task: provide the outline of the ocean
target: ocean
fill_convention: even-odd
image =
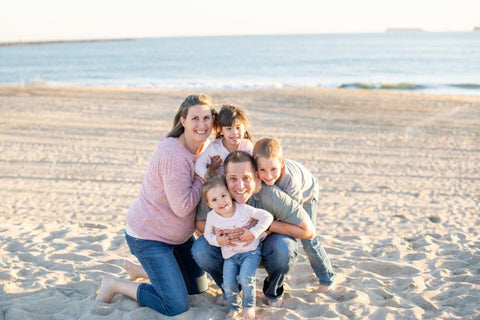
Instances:
[[[186,89],[231,89],[296,87],[361,88],[375,90],[404,90],[433,93],[480,95],[480,31],[447,33],[431,32],[392,32],[364,34],[271,35],[145,38],[110,41],[80,42],[0,46],[0,83],[26,85],[34,83],[67,85]]]

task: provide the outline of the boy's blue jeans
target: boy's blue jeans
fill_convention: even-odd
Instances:
[[[224,261],[223,270],[223,282],[222,286],[230,308],[232,310],[240,310],[240,291],[239,284],[243,293],[242,302],[243,309],[255,307],[256,295],[256,282],[255,273],[261,261],[261,243],[257,248],[251,251],[238,253]]]
[[[138,239],[125,234],[126,240],[129,246],[131,253],[135,255],[148,275],[151,284],[141,283],[137,290],[137,300],[140,306],[146,306],[168,316],[176,315],[187,311],[189,307],[189,299],[188,294],[197,294],[209,289],[205,272],[201,270],[192,257],[191,252],[191,248],[195,240],[192,237],[183,244],[177,245],[172,245],[156,241]]]
[[[283,284],[285,276],[294,269],[297,255],[298,243],[295,238],[280,234],[272,233],[263,240],[262,247],[262,253],[263,265],[268,275],[264,282],[263,291],[266,297],[271,301],[276,301],[282,297],[284,291]],[[205,240],[204,236],[200,236],[195,242],[192,248],[192,253],[195,260],[200,267],[212,276],[213,279],[219,287],[222,287],[223,277],[223,260],[220,248],[211,245]]]
[[[319,280],[319,284],[327,286],[332,285],[335,274],[329,258],[317,235],[313,239],[309,240],[303,239],[301,242],[309,260],[313,270]],[[308,203],[303,205],[304,209],[307,211],[314,226],[316,226],[317,206],[317,199],[313,199]]]

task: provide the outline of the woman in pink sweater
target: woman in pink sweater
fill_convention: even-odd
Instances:
[[[193,260],[190,250],[194,242],[193,233],[195,229],[195,209],[201,197],[202,180],[194,172],[196,158],[205,148],[213,126],[215,113],[210,96],[202,95],[189,95],[181,105],[175,117],[173,129],[168,133],[167,137],[161,140],[151,158],[138,196],[129,209],[126,220],[126,240],[132,253],[136,256],[148,276],[151,284],[141,283],[119,278],[108,274],[104,276],[96,300],[103,302],[110,302],[116,294],[123,294],[137,300],[140,305],[149,307],[165,315],[171,316],[186,312],[189,307],[188,294],[199,294],[207,289],[206,275]]]

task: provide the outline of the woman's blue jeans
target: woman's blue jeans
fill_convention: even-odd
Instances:
[[[242,302],[243,309],[255,307],[256,295],[256,279],[255,274],[261,260],[261,243],[257,248],[251,251],[238,253],[224,261],[223,270],[223,289],[231,310],[240,310],[240,291],[239,284],[243,293]]]
[[[332,285],[335,274],[329,258],[317,235],[313,239],[309,240],[305,239],[301,240],[304,250],[309,260],[313,270],[319,280],[319,284],[327,286]],[[316,226],[317,206],[317,199],[312,199],[309,203],[303,205],[304,209],[306,210],[310,217],[314,226]]]
[[[282,234],[272,233],[266,237],[262,244],[262,251],[263,265],[268,275],[264,282],[263,291],[266,297],[271,301],[275,301],[281,298],[284,292],[283,283],[286,275],[294,269],[296,261],[298,245],[296,239]],[[222,287],[223,277],[223,260],[220,248],[211,245],[205,240],[204,236],[200,236],[195,242],[192,248],[192,253],[195,260],[200,267],[211,275],[213,279],[219,287]]]
[[[185,244],[175,245],[171,245],[157,241],[138,239],[125,234],[127,243],[132,254],[135,255],[149,277],[151,284],[141,283],[137,290],[137,300],[140,305],[148,307],[168,316],[176,315],[184,312],[189,309],[189,301],[188,294],[197,294],[209,289],[205,272],[196,264],[191,254],[191,249],[195,240],[192,236]]]

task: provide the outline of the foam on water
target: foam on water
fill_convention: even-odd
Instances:
[[[234,89],[257,88],[312,87],[388,90],[411,90],[427,92],[480,95],[480,32],[440,33],[417,32],[410,33],[345,34],[197,37],[154,38],[119,41],[38,44],[26,46],[0,46],[0,83],[21,84],[40,83],[70,85],[189,89]]]

